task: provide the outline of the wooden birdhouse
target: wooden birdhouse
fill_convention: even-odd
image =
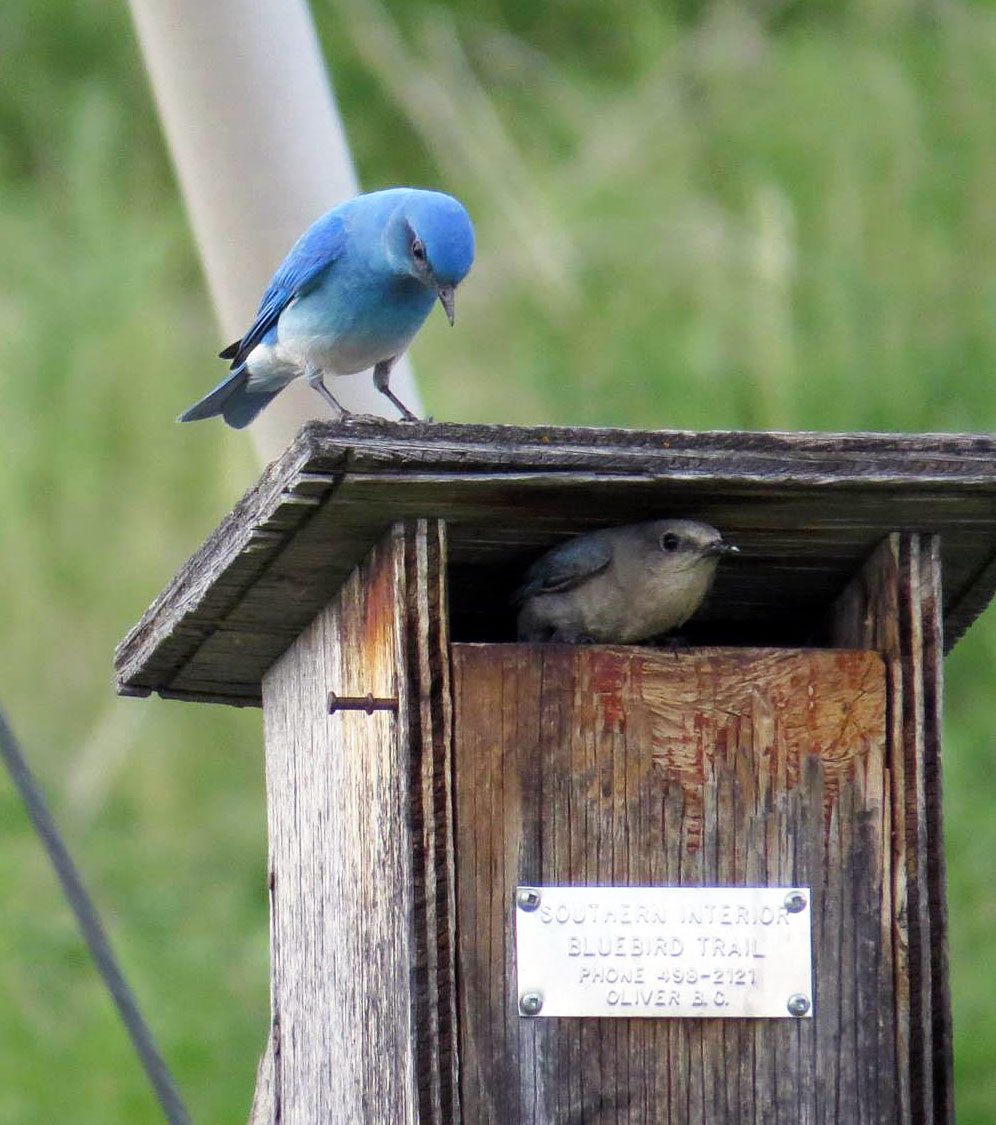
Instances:
[[[308,425],[158,598],[116,653],[119,691],[264,709],[272,928],[272,1021],[254,1121],[495,1122],[946,1121],[953,1113],[941,787],[941,659],[990,599],[996,580],[996,440],[990,437],[646,432],[357,422]],[[703,519],[738,546],[678,649],[517,644],[509,595],[542,550],[580,531],[667,516]]]

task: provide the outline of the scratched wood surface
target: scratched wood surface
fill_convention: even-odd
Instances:
[[[946,890],[943,839],[941,776],[941,664],[942,642],[940,549],[936,537],[897,533],[884,540],[839,598],[833,613],[832,635],[836,642],[876,649],[886,662],[890,689],[887,757],[896,819],[893,840],[893,869],[896,1024],[898,1051],[911,1062],[900,1070],[900,1120],[949,1122],[954,1121],[951,1004],[949,986]]]
[[[667,653],[622,649],[454,644],[452,650],[461,1090],[464,1120],[478,1122],[846,1122],[896,1121],[897,1060],[893,1001],[892,788],[886,764],[886,690],[883,660],[870,652],[720,649]],[[516,1010],[512,890],[516,884],[810,885],[813,892],[815,1015],[813,1020],[524,1020]]]
[[[407,679],[407,709],[404,715],[410,763],[409,815],[413,836],[413,920],[416,956],[413,969],[416,1039],[416,1068],[421,1121],[443,1122],[460,1121],[457,1044],[456,919],[453,840],[452,745],[450,665],[446,605],[446,527],[438,521],[418,520],[405,526],[404,668]]]
[[[986,605],[996,586],[996,439],[991,435],[696,433],[390,423],[308,424],[282,458],[275,462],[172,581],[120,645],[114,663],[120,692],[258,706],[262,676],[341,587],[393,521],[430,517],[448,522],[452,636],[459,640],[513,640],[507,596],[536,555],[563,537],[595,527],[667,515],[702,518],[715,524],[744,550],[736,566],[722,566],[712,595],[691,626],[698,644],[825,644],[815,627],[879,540],[899,527],[940,535],[945,584],[942,611],[949,648]]]
[[[447,663],[442,607],[445,552],[442,527],[426,520],[395,526],[351,577],[338,595],[267,674],[263,683],[270,865],[272,1022],[268,1055],[262,1062],[253,1122],[454,1120],[458,1114],[453,1033],[455,1003],[452,883],[436,873],[449,859],[451,832]],[[398,712],[326,711],[329,691],[342,695],[373,695],[398,699]]]

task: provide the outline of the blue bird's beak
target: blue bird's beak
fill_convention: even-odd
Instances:
[[[438,298],[444,309],[451,327],[454,323],[455,318],[454,297],[454,287],[450,285],[439,285],[437,289]]]

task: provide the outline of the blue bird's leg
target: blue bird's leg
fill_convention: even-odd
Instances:
[[[310,367],[306,369],[305,376],[308,383],[333,409],[337,414],[340,421],[351,417],[351,412],[345,409],[332,394],[324,383],[322,372],[318,369]]]
[[[383,394],[398,408],[404,421],[415,422],[419,420],[401,401],[389,388],[389,378],[391,369],[397,358],[396,356],[380,362],[374,367],[373,378],[376,389]]]

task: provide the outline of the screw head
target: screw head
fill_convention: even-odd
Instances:
[[[518,907],[525,912],[531,912],[536,910],[540,904],[541,898],[540,892],[537,889],[528,887],[521,887],[517,890],[516,899]]]
[[[543,999],[541,994],[537,992],[528,992],[520,995],[519,1000],[519,1009],[521,1014],[527,1016],[535,1016],[542,1010]]]
[[[787,1009],[792,1016],[801,1017],[806,1015],[810,1008],[810,1002],[809,998],[802,994],[794,994],[788,998],[787,1005]]]
[[[807,903],[806,895],[800,891],[791,891],[786,897],[784,901],[785,909],[790,913],[799,913],[806,909]]]

